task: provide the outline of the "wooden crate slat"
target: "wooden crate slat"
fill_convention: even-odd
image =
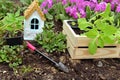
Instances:
[[[80,56],[88,58],[117,58],[119,56],[119,52],[117,48],[111,48],[113,49],[109,48],[105,48],[103,49],[99,48],[96,53],[95,55],[90,55],[88,51],[88,48],[80,49],[82,48],[75,48],[75,54],[76,56]],[[80,53],[80,51],[81,51],[81,52]]]
[[[67,37],[67,47],[69,52],[72,59],[88,59],[101,58],[120,58],[120,52],[119,54],[120,50],[120,46],[118,46],[115,48],[100,48],[98,49],[96,54],[94,55],[89,54],[88,49],[89,48],[78,48],[73,46],[73,44],[71,44],[71,39],[70,41],[69,37]],[[66,33],[63,29],[63,33],[66,34]]]
[[[87,59],[100,58],[119,58],[119,54],[120,56],[118,47],[114,48],[100,48],[98,49],[96,54],[93,55],[89,54],[88,49],[89,48],[77,48],[73,47],[73,46],[70,41],[71,40],[67,40],[67,44],[68,50],[72,59]]]
[[[76,33],[69,27],[68,26],[70,25],[66,24],[67,22],[67,21],[66,19],[63,23],[63,30],[66,32],[67,36],[71,39],[71,43],[72,42],[74,47],[78,47],[79,45],[82,46],[87,46],[89,43],[90,39],[84,36],[80,37],[80,35],[76,35]]]

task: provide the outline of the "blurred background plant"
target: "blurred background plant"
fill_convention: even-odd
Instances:
[[[66,38],[66,37],[62,32],[58,33],[56,33],[51,29],[52,30],[47,29],[43,29],[45,30],[41,33],[43,34],[37,34],[35,41],[39,43],[38,44],[42,46],[46,51],[51,53],[56,52],[65,52],[66,46],[66,42],[65,44]]]
[[[2,26],[1,24],[2,27],[0,27],[0,32],[1,30],[4,31],[9,31],[10,34],[9,35],[10,37],[14,37],[18,32],[18,31],[22,31],[23,27],[23,24],[22,24],[24,20],[24,17],[20,15],[20,10],[16,11],[18,12],[12,13],[7,13],[7,17],[6,15],[1,21]]]
[[[32,0],[20,0],[21,5],[20,6],[19,8],[22,7],[21,10],[21,12],[24,12],[25,9],[27,9],[29,5],[34,1]],[[37,0],[39,1],[39,5],[40,4],[45,0]]]
[[[22,55],[20,54],[24,49],[26,47],[22,46],[11,46],[5,45],[1,47],[0,50],[0,62],[3,62],[8,63],[10,68],[15,69],[21,64],[22,64]]]
[[[23,76],[33,71],[35,69],[29,65],[21,65],[23,66],[19,66],[14,72],[15,75],[22,75]]]
[[[86,18],[84,17],[90,18],[90,16],[95,15],[93,14],[96,13],[101,12],[103,12],[106,8],[107,3],[110,3],[111,5],[111,11],[115,12],[118,15],[116,16],[120,15],[118,14],[120,11],[120,1],[118,0],[44,0],[40,6],[43,11],[46,14],[47,18],[51,15],[56,17],[55,18],[55,19],[59,19],[63,20],[66,19],[70,19],[70,17],[73,17],[74,19],[78,19],[78,14],[81,15],[81,18]],[[92,12],[95,12],[93,13],[90,12],[89,14],[89,10],[94,11]]]
[[[65,3],[64,3],[60,0],[44,0],[40,6],[40,7],[43,11],[44,12],[47,19],[50,20],[48,19],[53,19],[54,18],[56,20],[62,20],[69,19],[69,18],[65,11],[65,7],[69,5]]]
[[[13,13],[18,9],[18,5],[16,5],[13,1],[9,0],[0,0],[0,20],[5,16],[6,16],[9,11],[9,13]]]

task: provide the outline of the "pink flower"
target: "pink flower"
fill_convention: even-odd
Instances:
[[[77,13],[77,9],[76,6],[72,6],[74,7],[70,8],[70,16],[73,16],[76,11]]]
[[[69,13],[71,8],[72,7],[69,7],[65,8],[66,13]]]
[[[44,14],[48,13],[48,10],[44,9],[43,12]]]
[[[108,3],[108,2],[112,2],[114,0],[103,0]]]
[[[47,3],[45,0],[43,3],[42,1],[42,4],[40,6],[41,9],[46,7]]]
[[[120,4],[119,4],[116,9],[116,13],[117,11],[119,14],[120,10]]]
[[[67,4],[67,0],[62,0],[62,4],[65,5]]]
[[[78,12],[76,12],[73,14],[73,18],[77,19],[78,17],[77,13],[78,15]]]
[[[86,5],[83,7],[86,8],[86,6],[89,6],[91,10],[92,8],[92,11],[95,7],[97,3],[92,2],[88,1],[84,1],[84,4],[82,5]]]
[[[70,0],[70,3],[74,3],[78,0]]]
[[[53,4],[52,0],[47,0],[48,4],[48,8],[51,8],[52,6],[52,2]]]
[[[100,3],[96,5],[95,10],[95,11],[100,12],[105,10],[106,8],[107,3],[105,2],[100,2]]]
[[[98,1],[96,0],[90,0],[91,2],[98,3]]]
[[[83,9],[79,9],[81,17],[81,18],[85,18],[86,17],[86,13]]]
[[[114,10],[115,8],[116,3],[115,5],[115,3],[111,2],[111,10]]]

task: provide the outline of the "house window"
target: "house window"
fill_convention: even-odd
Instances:
[[[36,31],[39,27],[39,20],[35,18],[34,17],[31,21],[31,29],[36,29]]]

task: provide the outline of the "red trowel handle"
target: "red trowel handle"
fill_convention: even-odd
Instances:
[[[26,44],[27,42],[27,47],[33,51],[37,50],[36,49],[32,44],[27,41]]]

